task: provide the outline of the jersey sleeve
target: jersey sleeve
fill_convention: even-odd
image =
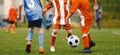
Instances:
[[[77,0],[72,0],[71,3],[70,13],[75,13],[78,8],[79,4],[79,1]]]

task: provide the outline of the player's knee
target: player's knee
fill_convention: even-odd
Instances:
[[[34,28],[32,27],[30,27],[29,30],[34,30]]]
[[[52,36],[56,36],[57,34],[57,32],[52,32]]]
[[[43,33],[44,32],[43,28],[38,28],[38,33]]]

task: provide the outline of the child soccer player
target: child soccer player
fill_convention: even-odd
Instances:
[[[51,52],[55,52],[55,44],[57,33],[57,32],[61,27],[62,26],[63,26],[65,30],[66,30],[68,34],[67,39],[71,34],[72,36],[72,28],[70,22],[67,24],[65,23],[65,19],[69,12],[68,8],[68,4],[70,4],[65,0],[54,0],[51,2],[52,1],[48,1],[48,4],[47,2],[46,7],[43,11],[44,14],[48,9],[50,9],[51,6],[54,5],[55,11],[55,15],[53,19],[53,29],[51,37],[51,43],[50,50]],[[69,21],[70,21],[70,20],[69,19]]]
[[[101,29],[101,25],[100,27],[101,21],[101,17],[103,12],[102,9],[102,2],[100,0],[98,3],[98,9],[96,11],[96,22],[99,30]]]
[[[13,35],[15,32],[14,28],[15,30],[15,28],[17,16],[17,9],[13,6],[12,5],[9,11],[9,20],[8,18],[9,23],[7,27],[6,32],[7,32],[11,31],[9,30],[12,29],[11,32]]]
[[[31,51],[32,40],[34,27],[37,27],[38,28],[38,32],[39,46],[39,53],[45,53],[43,43],[44,45],[44,35],[42,26],[43,22],[43,18],[42,7],[40,0],[20,0],[20,4],[19,8],[20,8],[19,12],[20,14],[19,15],[21,19],[21,8],[24,6],[25,13],[28,21],[28,40],[25,51],[28,53],[32,52]]]
[[[84,48],[82,52],[85,53],[90,53],[91,52],[90,48],[94,46],[95,46],[95,44],[92,40],[90,36],[90,31],[89,33],[90,25],[91,27],[93,20],[93,19],[92,15],[93,17],[92,12],[90,8],[90,4],[89,0],[73,0],[75,1],[71,0],[73,1],[71,4],[70,12],[68,16],[66,18],[66,23],[68,23],[68,21],[69,17],[70,17],[74,14],[76,10],[83,15],[80,16],[82,16],[81,21],[82,29],[81,27],[82,34],[82,38],[84,46]],[[93,0],[94,4],[94,10],[98,9],[97,8],[97,0]]]

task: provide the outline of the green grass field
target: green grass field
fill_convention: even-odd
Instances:
[[[74,48],[68,46],[65,39],[66,35],[66,31],[62,29],[62,30],[59,31],[57,36],[56,45],[56,52],[52,53],[51,53],[49,49],[50,45],[50,38],[52,30],[47,31],[43,31],[45,32],[45,40],[44,47],[46,52],[47,53],[43,55],[120,55],[120,29],[103,29],[100,31],[99,31],[96,29],[91,29],[90,32],[91,30],[91,35],[93,39],[96,43],[96,46],[92,48],[92,53],[79,53],[79,50],[80,52],[83,48],[83,46],[82,41],[81,41],[79,46]],[[1,28],[0,29],[0,55],[40,55],[42,54],[38,54],[38,37],[37,33],[38,35],[37,31],[38,33],[37,29],[35,29],[33,39],[32,52],[29,54],[24,51],[26,46],[25,47],[26,43],[25,37],[27,37],[27,28],[16,28],[16,34],[12,34],[8,33],[5,32],[5,29]],[[80,37],[80,40],[82,40],[81,38],[80,29],[73,29],[73,34],[74,34]]]

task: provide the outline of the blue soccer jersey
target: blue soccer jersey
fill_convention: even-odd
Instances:
[[[53,19],[52,15],[53,16],[52,12],[49,12],[46,19],[46,23],[49,24],[52,22],[52,17]]]
[[[101,17],[102,6],[99,5],[97,10],[96,11],[96,18],[98,19],[102,18]]]
[[[26,16],[29,21],[34,21],[35,20],[42,19],[43,18],[42,7],[40,0],[20,0],[20,5],[21,3],[24,7],[25,12]]]

